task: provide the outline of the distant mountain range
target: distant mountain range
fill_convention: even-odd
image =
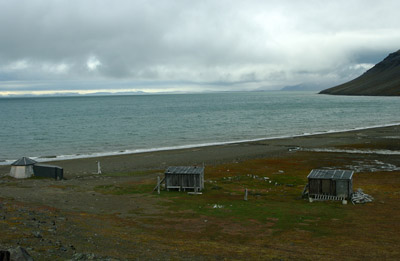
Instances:
[[[307,83],[302,83],[302,84],[287,86],[284,87],[280,90],[285,91],[316,91],[314,92],[321,91],[325,87],[326,89],[326,84],[325,86],[317,84]]]
[[[400,50],[390,54],[383,60],[367,71],[362,75],[355,79],[346,83],[321,91],[320,94],[345,95],[354,95],[377,96],[400,96]]]

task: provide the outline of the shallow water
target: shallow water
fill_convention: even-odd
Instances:
[[[126,96],[6,98],[0,98],[0,161],[4,164],[23,156],[34,157],[55,156],[59,159],[117,154],[203,145],[219,144],[228,142],[297,135],[309,133],[325,132],[386,125],[399,123],[398,111],[400,107],[400,97],[369,97],[320,95],[309,92],[241,92],[236,93],[183,94],[175,95],[148,95]]]

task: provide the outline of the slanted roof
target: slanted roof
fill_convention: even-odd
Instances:
[[[35,167],[44,167],[51,168],[64,169],[62,167],[54,165],[42,164],[35,164]]]
[[[11,164],[13,166],[24,166],[33,165],[37,163],[37,162],[27,157],[23,157],[19,159]]]
[[[317,169],[313,169],[307,177],[307,178],[312,179],[330,179],[337,180],[341,179],[348,180],[352,179],[352,177],[354,173],[354,171],[346,170],[327,170]]]
[[[204,173],[204,167],[190,166],[171,166],[166,169],[165,174],[196,174],[198,175]]]

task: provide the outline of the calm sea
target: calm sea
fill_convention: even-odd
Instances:
[[[386,125],[399,123],[400,97],[363,97],[318,95],[310,92],[245,92],[241,93],[221,93],[199,94],[119,96],[71,97],[0,98],[0,164],[6,164],[22,156],[35,158],[54,157],[61,159],[107,155],[226,143],[230,142],[335,131]]]

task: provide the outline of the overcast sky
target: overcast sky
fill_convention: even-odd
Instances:
[[[103,91],[179,91],[275,89],[288,85],[313,84],[329,87],[356,77],[391,53],[400,49],[400,0],[336,0],[332,1],[310,0],[245,1],[221,0],[204,1],[132,0],[128,1],[88,0],[43,1],[37,0],[0,0],[0,95],[31,92],[40,93],[59,91],[83,92],[96,90]]]

